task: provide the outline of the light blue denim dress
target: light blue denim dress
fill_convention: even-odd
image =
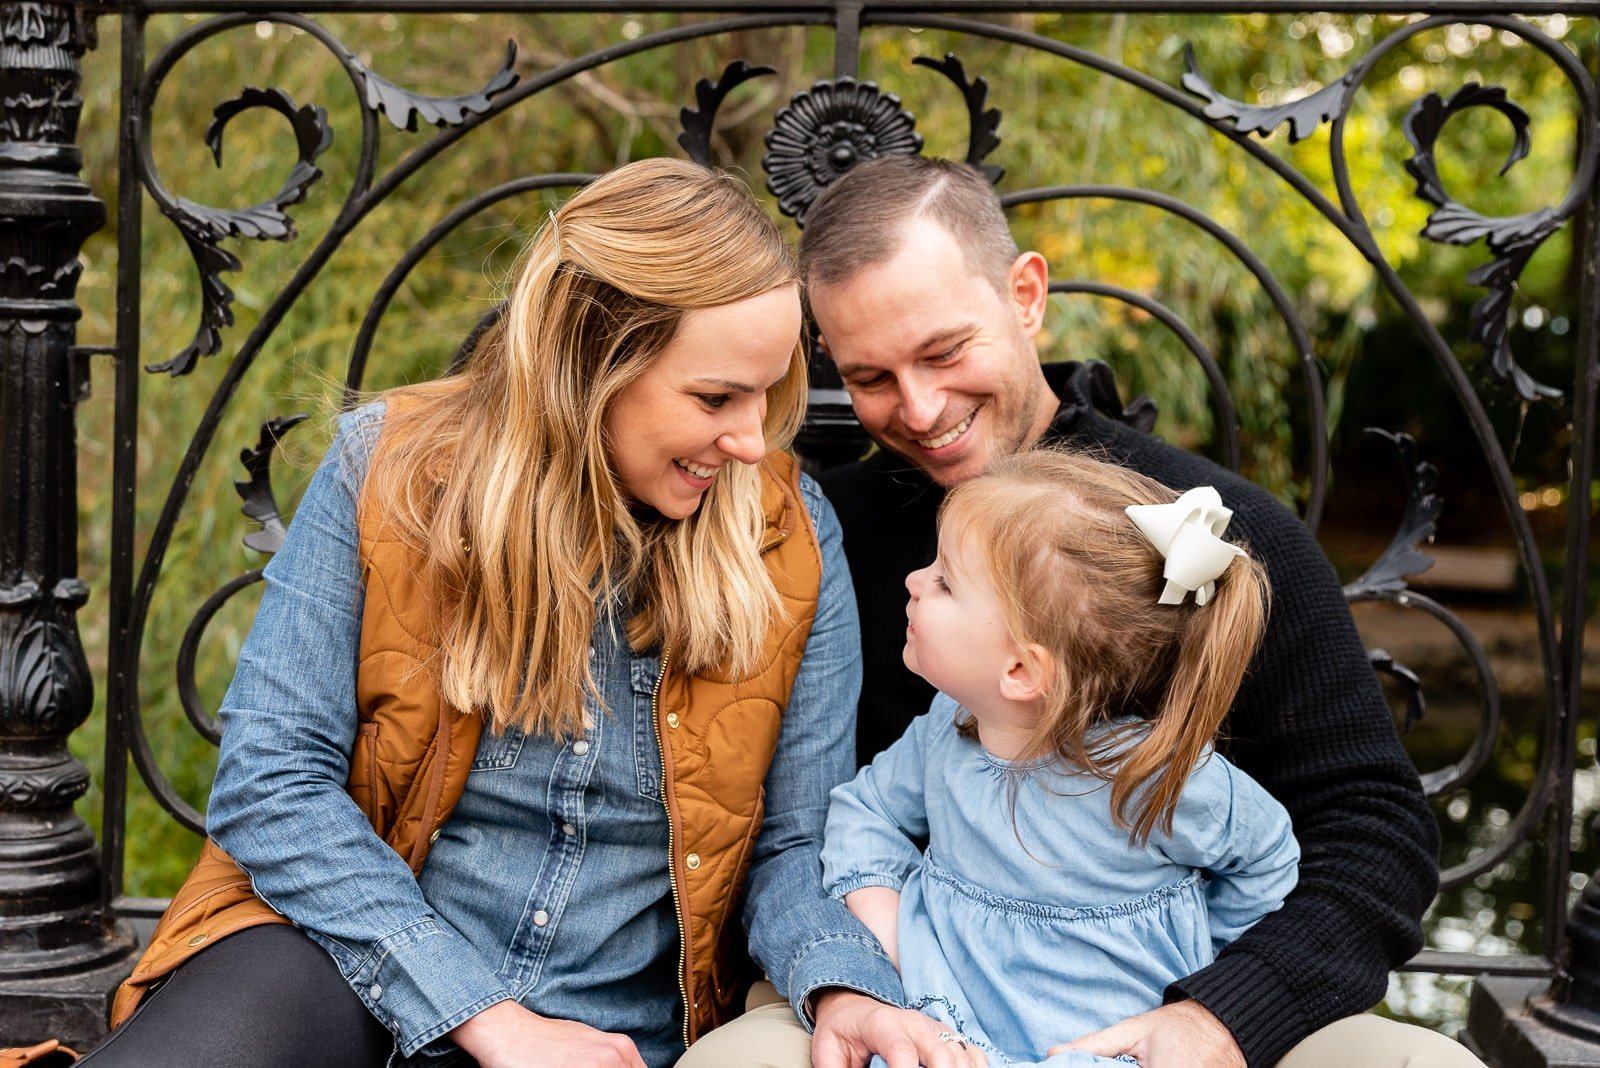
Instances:
[[[825,888],[839,898],[863,887],[884,886],[901,892],[897,935],[900,969],[909,1004],[940,1020],[1003,1064],[1047,1064],[1052,1068],[1119,1062],[1076,1052],[1044,1058],[1047,1049],[1161,1005],[1166,985],[1211,963],[1215,953],[1280,904],[1296,883],[1299,853],[1287,812],[1262,787],[1218,754],[1208,753],[1186,783],[1170,834],[1158,830],[1141,846],[1111,822],[1107,784],[1057,766],[1024,766],[999,760],[953,727],[967,713],[942,693],[903,737],[832,795],[823,854]]]
[[[342,416],[339,435],[300,503],[285,544],[266,569],[266,590],[220,712],[224,726],[219,767],[207,816],[208,830],[252,878],[256,892],[328,951],[357,995],[397,1037],[392,1064],[443,1066],[463,1056],[443,1035],[462,1021],[500,1000],[514,999],[535,1011],[631,1036],[650,1068],[670,1066],[684,1050],[677,972],[678,934],[667,873],[668,829],[650,701],[661,666],[653,650],[636,651],[602,615],[593,634],[592,664],[607,707],[590,703],[586,736],[557,743],[547,737],[485,730],[460,803],[441,829],[420,880],[370,826],[345,790],[356,727],[356,679],[363,595],[356,515],[358,495],[385,410],[379,403]],[[802,479],[802,495],[821,544],[822,576],[818,608],[764,786],[766,816],[753,850],[742,915],[751,953],[797,1008],[820,986],[847,986],[894,1003],[902,997],[898,977],[879,946],[821,885],[818,855],[830,791],[851,774],[861,665],[856,611],[837,520],[812,480]]]

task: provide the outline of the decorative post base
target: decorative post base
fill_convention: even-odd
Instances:
[[[1465,1044],[1492,1068],[1600,1068],[1600,1014],[1550,1000],[1548,980],[1482,976],[1473,985]]]

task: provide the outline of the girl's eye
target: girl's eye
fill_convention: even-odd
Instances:
[[[935,584],[939,590],[945,593],[950,593],[950,589],[943,575],[937,573],[934,577]]]
[[[729,398],[727,394],[707,395],[698,395],[698,399],[707,406],[710,410],[717,410],[724,406]]]

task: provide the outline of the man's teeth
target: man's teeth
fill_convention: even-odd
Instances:
[[[944,446],[959,438],[970,426],[974,416],[969,414],[963,421],[939,437],[918,440],[918,444],[927,449],[936,449]]]
[[[698,478],[711,478],[716,472],[716,468],[699,465],[680,459],[674,461],[681,467],[692,475]]]

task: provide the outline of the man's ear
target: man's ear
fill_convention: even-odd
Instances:
[[[1036,643],[1028,643],[1020,648],[1003,675],[1000,687],[1001,695],[1008,700],[1020,702],[1034,702],[1045,696],[1054,681],[1055,663],[1045,648]]]
[[[1013,262],[1008,273],[1009,294],[1027,336],[1032,337],[1042,328],[1049,295],[1049,268],[1042,255],[1032,250],[1020,254]]]

